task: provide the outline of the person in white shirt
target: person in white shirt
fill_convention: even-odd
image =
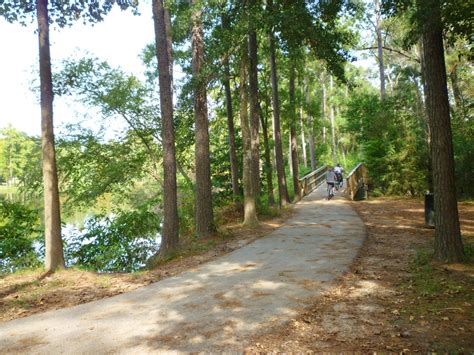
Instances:
[[[343,169],[340,165],[339,162],[334,169],[334,172],[336,177],[335,181],[337,182],[337,188],[342,188],[343,184],[343,175],[342,175],[344,170]]]

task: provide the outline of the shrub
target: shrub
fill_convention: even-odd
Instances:
[[[36,267],[40,265],[40,261],[38,255],[35,251],[35,241],[42,239],[42,232],[39,215],[38,211],[22,204],[15,202],[10,202],[3,198],[0,198],[0,272],[2,273],[15,271],[24,268]]]

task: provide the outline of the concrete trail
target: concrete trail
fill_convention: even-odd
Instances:
[[[155,353],[167,351],[186,352],[204,351],[208,352],[241,351],[245,348],[248,337],[289,320],[308,304],[310,298],[331,287],[331,282],[346,271],[360,248],[366,235],[364,224],[346,201],[338,195],[328,202],[325,198],[326,190],[324,185],[295,205],[295,214],[286,224],[269,235],[232,252],[179,275],[121,295],[65,309],[45,313],[0,324],[0,353],[71,354],[129,353],[138,354]]]

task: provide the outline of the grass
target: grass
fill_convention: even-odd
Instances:
[[[411,277],[400,286],[405,289],[410,290],[413,294],[410,301],[406,306],[402,313],[407,316],[424,317],[429,316],[442,317],[446,310],[461,309],[467,304],[472,304],[474,301],[474,294],[472,291],[474,284],[472,277],[456,271],[451,271],[442,264],[434,260],[433,255],[433,248],[428,246],[423,248],[418,249],[415,257],[410,266]]]

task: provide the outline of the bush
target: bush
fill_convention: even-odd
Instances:
[[[36,241],[42,239],[42,231],[40,221],[39,212],[19,203],[6,201],[4,198],[0,198],[0,273],[12,272],[24,268],[30,268],[40,266],[40,261],[34,247]]]
[[[84,232],[77,231],[69,236],[66,241],[66,258],[68,266],[72,264],[99,272],[127,272],[136,271],[144,267],[147,259],[158,252],[161,239],[159,234],[161,219],[156,213],[145,208],[131,211],[117,211],[111,215],[97,215],[87,219],[84,224]]]

